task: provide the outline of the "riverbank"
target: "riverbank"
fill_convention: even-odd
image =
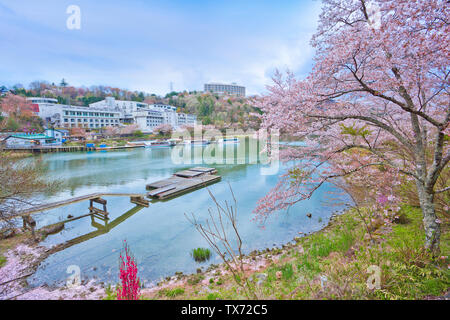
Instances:
[[[287,244],[281,248],[252,253],[244,258],[245,275],[250,276],[253,292],[260,299],[440,299],[449,298],[450,279],[449,250],[450,239],[447,227],[443,226],[441,257],[433,258],[422,249],[424,236],[421,224],[421,209],[405,206],[402,209],[402,224],[394,224],[390,226],[369,225],[370,234],[356,210],[350,210],[343,215],[334,217],[330,224],[322,230],[311,235],[295,239],[295,243]],[[143,291],[143,299],[205,299],[209,300],[222,299],[248,299],[224,265],[220,265],[195,275],[178,275],[160,283],[158,287]]]
[[[437,258],[433,258],[423,251],[423,234],[420,209],[404,205],[402,223],[389,226],[369,225],[370,234],[356,210],[350,210],[341,216],[334,215],[329,224],[322,230],[308,235],[299,234],[293,241],[278,248],[255,251],[243,257],[245,276],[249,276],[253,288],[252,292],[260,299],[440,299],[449,298],[450,278],[450,269],[449,252],[450,238],[447,226],[443,226],[441,250],[442,254]],[[232,300],[248,298],[234,280],[230,272],[224,264],[210,266],[207,270],[199,269],[197,274],[186,275],[179,273],[162,281],[155,287],[142,289],[142,299],[170,299],[205,300],[228,299]],[[7,284],[7,294],[1,293],[5,286],[0,286],[0,299],[115,299],[115,289],[98,285],[92,281],[73,288],[50,288],[43,286],[27,291],[25,278]],[[19,240],[9,240],[12,248],[5,253],[6,262],[0,269],[0,278],[3,282],[21,277],[33,271],[46,255],[45,249],[27,241],[26,237]],[[5,248],[5,240],[1,240],[1,248]],[[377,281],[377,271],[379,271],[379,288]]]
[[[52,249],[47,248],[40,246],[32,238],[29,232],[15,234],[15,236],[7,239],[0,240],[0,300],[93,300],[102,299],[105,295],[105,289],[92,280],[83,282],[80,286],[52,288],[45,286],[41,286],[34,288],[29,288],[26,279],[35,272],[41,262],[52,253]]]

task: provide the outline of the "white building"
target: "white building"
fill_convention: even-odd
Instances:
[[[245,97],[246,93],[246,89],[244,86],[240,86],[235,83],[230,84],[218,83],[208,83],[204,85],[204,92],[210,92],[220,94],[220,95],[224,94],[228,94],[240,96]]]
[[[182,113],[178,113],[177,116],[177,123],[178,127],[185,126],[195,126],[197,123],[197,116],[195,115]]]
[[[154,128],[158,127],[160,125],[165,123],[164,116],[163,112],[158,111],[154,110],[147,109],[139,111],[138,111],[134,113],[134,116],[135,122],[140,128],[143,132],[152,132]]]
[[[121,112],[120,121],[124,123],[136,123],[143,132],[152,132],[154,128],[155,128],[162,124],[170,124],[173,128],[177,128],[182,125],[189,125],[194,126],[197,119],[195,115],[187,115],[176,112],[177,107],[165,104],[149,104],[133,101],[123,101],[117,100],[113,97],[107,97],[105,100],[91,104],[90,105],[91,108],[111,108],[119,112]]]
[[[77,127],[96,129],[112,126],[118,126],[124,123],[128,124],[133,123],[137,124],[143,132],[152,132],[152,130],[162,124],[169,124],[175,129],[181,126],[186,125],[192,126],[196,125],[197,119],[195,115],[180,113],[176,112],[177,108],[173,106],[164,104],[149,104],[133,101],[123,101],[117,100],[113,97],[107,97],[105,100],[90,104],[90,107],[65,105],[59,104],[56,99],[35,97],[36,98],[26,98],[33,104],[33,109],[47,124],[51,124],[56,127],[72,128]]]
[[[92,108],[100,108],[100,109],[104,108],[115,109],[119,111],[122,111],[124,115],[129,115],[133,112],[137,111],[140,109],[144,108],[144,109],[149,107],[149,105],[145,103],[134,101],[127,101],[117,100],[113,97],[106,97],[105,100],[104,100],[88,105]]]
[[[101,109],[88,107],[57,104],[57,100],[45,98],[28,98],[34,106],[35,111],[45,122],[50,123],[57,127],[74,128],[72,127],[93,128],[101,128],[109,126],[120,126],[121,112],[110,108],[105,108]]]
[[[172,112],[176,112],[177,108],[174,106],[163,104],[152,104],[148,106],[152,109],[163,111]]]
[[[31,97],[26,100],[32,104],[32,109],[39,117],[44,118],[43,114],[44,114],[46,109],[50,106],[50,107],[56,104],[58,104],[58,100],[56,99],[51,98],[35,97]]]

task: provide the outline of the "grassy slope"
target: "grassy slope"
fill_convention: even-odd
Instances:
[[[450,287],[449,255],[450,237],[448,232],[444,232],[441,241],[441,252],[446,258],[433,259],[422,249],[424,240],[420,209],[405,206],[401,209],[408,219],[408,223],[395,225],[391,228],[381,227],[372,232],[373,241],[369,237],[364,224],[355,211],[350,211],[344,215],[337,217],[333,223],[322,231],[299,240],[296,245],[283,250],[279,249],[265,254],[274,257],[277,253],[281,257],[264,270],[259,271],[267,274],[267,280],[261,285],[256,287],[256,293],[260,299],[420,299],[430,296],[440,296]],[[240,299],[246,297],[238,293],[237,287],[229,276],[218,276],[211,280],[207,289],[199,283],[195,284],[195,278],[201,279],[202,275],[191,275],[190,284],[179,288],[164,289],[143,298],[156,299]],[[381,289],[369,290],[366,283],[370,275],[367,270],[371,265],[381,268]],[[320,276],[323,283],[322,288]]]

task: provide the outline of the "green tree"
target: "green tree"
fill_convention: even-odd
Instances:
[[[20,127],[19,123],[18,123],[14,117],[8,117],[6,124],[6,129],[12,131],[17,131]]]

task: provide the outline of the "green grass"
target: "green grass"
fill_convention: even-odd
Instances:
[[[180,295],[184,294],[185,290],[182,288],[176,288],[169,290],[165,291],[165,296],[171,298],[173,298]]]
[[[197,248],[192,250],[191,254],[195,261],[199,262],[203,262],[209,259],[211,255],[211,253],[210,249],[206,248]]]
[[[211,293],[207,295],[207,300],[216,300],[221,297],[220,296],[218,293],[217,293]]]
[[[5,257],[2,255],[0,255],[0,267],[2,267],[6,264],[7,260],[6,257]]]
[[[292,264],[288,263],[281,267],[282,277],[285,280],[289,280],[293,277],[294,273],[293,269]]]
[[[108,285],[105,289],[106,297],[103,298],[103,300],[117,300],[117,294],[116,290],[111,287],[111,285]]]
[[[425,237],[422,222],[422,214],[420,208],[403,205],[401,211],[405,218],[402,223],[375,229],[372,233],[373,242],[367,235],[367,229],[358,213],[352,209],[336,218],[333,223],[320,232],[301,238],[295,246],[281,252],[277,249],[267,253],[273,256],[282,253],[279,257],[265,269],[258,272],[267,274],[267,279],[258,286],[258,298],[263,299],[374,299],[422,299],[429,296],[442,296],[450,287],[450,272],[449,268],[450,239],[447,220],[443,221],[442,228],[440,257],[434,257],[424,250]],[[206,294],[202,292],[201,273],[188,277],[188,284],[193,287],[182,295],[182,299],[245,299],[246,297],[236,291],[237,287],[230,275],[222,276],[215,281],[210,281],[209,287],[217,292]],[[367,284],[370,274],[367,269],[374,266],[381,269],[380,288],[370,289]],[[369,209],[361,208],[362,215],[369,215]],[[326,278],[326,288],[322,288],[321,280]],[[252,282],[256,285],[256,278]]]
[[[367,239],[365,226],[358,214],[352,211],[338,217],[333,225],[320,232],[301,239],[299,243],[304,249],[304,255],[293,249],[286,254],[285,260],[272,265],[266,270],[268,277],[261,289],[262,298],[279,299],[422,299],[428,296],[440,296],[450,288],[450,271],[448,270],[450,241],[448,232],[443,231],[441,239],[441,256],[448,257],[443,259],[435,258],[424,250],[424,234],[421,209],[403,205],[401,213],[407,218],[407,223],[392,225],[392,229],[378,229],[373,232],[374,243]],[[381,289],[371,289],[366,285],[370,275],[367,271],[370,266],[378,266],[381,271]],[[320,277],[327,277],[326,290],[321,287]],[[277,271],[282,273],[281,280],[276,277]]]

